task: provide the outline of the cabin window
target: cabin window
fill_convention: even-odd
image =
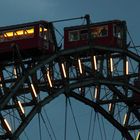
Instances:
[[[8,40],[12,38],[13,38],[13,32],[12,31],[9,31],[5,32],[0,32],[0,42],[5,42],[3,41]]]
[[[121,29],[119,25],[118,27],[115,23],[113,26],[113,36],[119,38],[121,38]]]
[[[10,32],[6,32],[4,33],[4,37],[13,37],[13,32],[11,30]]]
[[[99,31],[97,27],[93,27],[92,29],[91,27],[91,37],[94,38],[99,37]]]
[[[25,29],[25,34],[29,35],[34,34],[34,28],[29,28]]]
[[[75,31],[70,31],[69,34],[69,41],[75,41],[79,40],[79,31],[77,30]]]
[[[40,37],[44,38],[44,40],[47,40],[48,36],[48,29],[44,27],[41,25],[40,25],[39,29],[39,33]]]
[[[49,36],[48,30],[45,28],[44,29],[44,40],[48,40]]]
[[[12,31],[5,31],[7,32],[2,32],[1,35],[1,42],[6,41],[4,40],[9,40],[13,39],[14,35],[14,32]]]
[[[88,30],[84,29],[86,30],[81,30],[80,33],[80,40],[87,40],[88,38]]]
[[[43,29],[44,27],[40,25],[39,30],[39,36],[42,37],[43,37]]]
[[[92,38],[103,37],[107,37],[108,35],[108,26],[106,25],[102,26],[96,27],[91,28],[91,34]]]
[[[17,30],[14,32],[14,36],[19,36],[24,35],[24,30]]]
[[[13,40],[22,39],[30,37],[33,37],[34,35],[34,27],[28,27],[30,28],[25,28],[17,30],[16,28],[16,30],[8,31],[0,32],[0,42],[10,41]]]
[[[108,36],[108,26],[102,26],[99,28],[100,32],[100,37],[104,37]]]

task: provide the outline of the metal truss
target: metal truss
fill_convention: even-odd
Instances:
[[[62,50],[57,52],[50,56],[45,57],[31,58],[24,60],[19,56],[19,59],[13,59],[13,61],[9,62],[2,63],[0,67],[0,88],[1,86],[0,95],[0,117],[1,123],[0,130],[0,139],[5,139],[16,140],[21,134],[36,114],[41,111],[41,108],[53,100],[60,95],[63,94],[67,97],[71,97],[89,106],[102,115],[106,119],[116,128],[119,130],[123,137],[129,140],[133,140],[134,138],[133,134],[131,133],[133,130],[138,131],[140,128],[140,116],[139,109],[140,105],[139,98],[135,98],[134,93],[140,94],[140,89],[134,86],[134,80],[139,78],[139,69],[140,57],[133,52],[127,49],[111,48],[104,46],[85,46],[85,47],[69,49],[70,50]],[[11,116],[15,118],[15,126],[13,127],[9,119]],[[121,118],[118,120],[117,115],[121,110]],[[91,93],[88,92],[90,89]]]

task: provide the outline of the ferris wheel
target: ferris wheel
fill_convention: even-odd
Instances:
[[[67,140],[73,139],[86,140],[100,139],[105,140],[130,140],[139,139],[140,117],[139,106],[140,108],[140,91],[139,87],[140,81],[139,77],[140,69],[140,58],[137,51],[127,45],[126,40],[126,34],[127,30],[125,21],[114,20],[105,22],[93,24],[89,24],[89,22],[85,25],[80,26],[66,27],[64,30],[64,49],[58,49],[53,26],[51,22],[42,21],[19,25],[6,27],[0,29],[0,87],[0,107],[1,111],[0,116],[1,123],[0,128],[0,139],[19,140],[28,140],[33,138],[37,140],[49,139],[54,140],[62,139]]]

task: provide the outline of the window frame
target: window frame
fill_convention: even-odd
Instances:
[[[80,40],[87,40],[88,38],[88,29],[81,29],[80,31]],[[81,33],[83,31],[87,31],[85,33]]]
[[[71,30],[73,31],[68,31],[68,40],[69,42],[78,41],[80,40],[80,35],[79,30]],[[70,37],[72,33],[75,33],[73,32],[77,32],[77,39],[71,39],[71,37]]]
[[[109,33],[109,29],[108,25],[102,25],[98,26],[95,26],[91,27],[91,34],[92,38],[101,38],[108,37]],[[103,30],[105,26],[106,32],[107,30],[106,35],[102,35],[101,32],[102,28]]]
[[[117,24],[113,24],[113,36],[119,39],[123,38],[121,37],[121,28]],[[120,31],[119,32],[117,32],[117,27],[119,27],[120,28]],[[115,28],[116,27],[116,29]],[[115,31],[116,30],[116,31]]]
[[[28,38],[33,38],[35,34],[35,26],[29,26],[31,27],[26,27],[17,29],[9,30],[2,31],[0,32],[0,36],[4,36],[1,38],[0,37],[0,42],[6,42],[11,41],[20,40]],[[23,34],[19,35],[15,33],[19,31],[20,31],[23,30]],[[9,32],[13,33],[13,35],[8,37],[9,36],[5,36],[6,33],[11,33]],[[29,33],[27,31],[32,29],[34,31],[31,33]],[[27,33],[25,33],[26,31]]]

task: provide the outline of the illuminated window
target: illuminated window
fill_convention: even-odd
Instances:
[[[8,41],[21,39],[31,37],[35,36],[34,35],[34,28],[32,27],[28,28],[25,28],[17,30],[18,29],[13,29],[12,31],[10,30],[11,31],[6,31],[0,32],[0,42],[4,42]]]
[[[15,35],[24,35],[24,30],[17,30],[16,32],[15,30]]]
[[[48,37],[48,29],[43,27],[41,24],[39,28],[39,33],[40,37],[44,38],[46,41]]]
[[[44,40],[46,40],[50,37],[48,37],[49,35],[46,28],[44,28]]]
[[[4,37],[13,37],[13,32],[5,32],[4,35]]]
[[[33,34],[34,32],[34,28],[30,28],[25,30],[25,34],[29,35],[27,34]]]
[[[40,25],[39,30],[39,32],[47,32],[49,30],[46,28],[42,25]]]
[[[43,37],[43,28],[45,28],[41,25],[40,24],[39,31],[39,36],[42,37]]]
[[[47,32],[47,28],[44,28],[44,32]]]
[[[43,27],[40,27],[39,30],[40,33],[44,32],[43,31]]]
[[[79,40],[79,31],[70,31],[69,34],[69,41],[75,41]]]

